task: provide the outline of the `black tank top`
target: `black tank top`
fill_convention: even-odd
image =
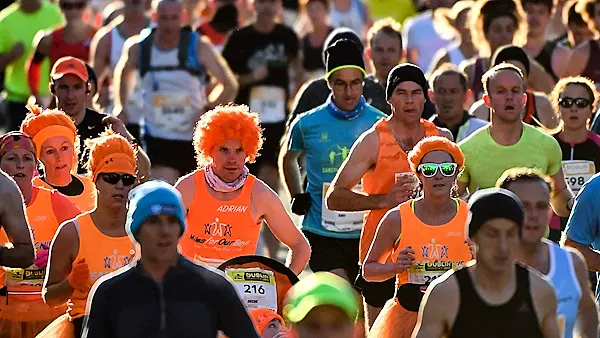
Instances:
[[[586,77],[597,83],[600,83],[600,45],[599,47],[600,40],[589,40],[589,56],[588,61],[584,70],[581,76]]]
[[[556,75],[553,71],[552,66],[552,56],[553,52],[557,45],[556,41],[547,41],[544,45],[540,53],[534,58],[546,71],[554,80],[556,82],[558,81],[558,77]]]
[[[530,292],[530,284],[529,273],[527,269],[517,264],[516,269],[517,286],[516,291],[512,297],[507,303],[497,306],[488,305],[479,296],[474,288],[468,269],[464,268],[455,272],[460,292],[460,303],[458,315],[452,328],[449,338],[479,338],[483,337],[490,338],[544,338],[539,326]]]

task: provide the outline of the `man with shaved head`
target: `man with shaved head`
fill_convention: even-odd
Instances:
[[[162,0],[156,6],[156,28],[127,40],[120,60],[115,71],[115,83],[117,95],[116,109],[127,118],[129,123],[138,124],[140,118],[144,116],[146,131],[144,138],[152,165],[152,178],[161,179],[172,184],[180,177],[196,169],[194,148],[192,142],[194,126],[202,114],[220,104],[232,101],[237,93],[237,81],[228,66],[210,42],[187,27],[182,27],[182,17],[183,5],[180,0]],[[145,93],[140,116],[135,117],[127,111],[128,101],[136,81],[135,72],[138,71],[142,89]],[[217,95],[207,94],[205,88],[205,80],[207,72],[223,86],[223,90]]]

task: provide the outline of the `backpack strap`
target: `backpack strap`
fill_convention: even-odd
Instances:
[[[141,41],[140,46],[140,55],[139,66],[140,78],[143,78],[146,73],[150,70],[150,65],[151,51],[153,43],[155,31],[157,29],[153,28],[149,35],[148,35]]]

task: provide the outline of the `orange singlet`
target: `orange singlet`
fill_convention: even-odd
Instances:
[[[93,222],[89,213],[86,213],[76,218],[75,223],[79,236],[79,251],[75,261],[81,258],[85,258],[90,271],[90,279],[94,284],[97,279],[122,267],[127,265],[132,262],[135,255],[135,245],[127,235],[122,237],[110,237],[102,233]]]
[[[95,209],[96,205],[96,191],[95,186],[91,179],[87,177],[79,175],[72,175],[83,183],[84,187],[84,191],[80,195],[74,196],[66,196],[70,200],[84,213]],[[51,190],[56,189],[50,185],[37,176],[33,180],[32,182],[34,186],[44,188]]]
[[[397,262],[397,253],[410,245],[414,251],[415,263],[407,270],[396,275],[396,280],[397,289],[395,297],[388,301],[378,316],[369,333],[369,337],[386,338],[410,338],[416,324],[420,303],[428,285],[434,280],[449,270],[458,268],[469,261],[472,257],[466,240],[466,225],[468,214],[468,206],[464,201],[456,199],[457,211],[454,217],[445,224],[432,226],[422,222],[414,213],[414,200],[410,200],[400,205],[399,209],[402,226],[401,233],[395,244],[391,254],[391,260]]]
[[[91,41],[96,32],[96,28],[90,28],[87,33],[87,36],[85,40],[77,43],[70,43],[64,40],[64,26],[59,28],[58,28],[52,32],[51,37],[52,41],[49,53],[50,63],[52,66],[59,58],[66,56],[70,56],[78,58],[85,62],[87,62],[89,58]]]
[[[365,174],[363,178],[363,191],[367,194],[371,195],[388,193],[391,189],[395,182],[395,174],[401,173],[411,172],[410,166],[408,162],[407,153],[400,146],[389,128],[387,119],[378,121],[374,127],[379,135],[379,152],[376,164],[374,170]],[[370,210],[367,215],[361,236],[360,247],[360,263],[364,262],[370,246],[374,238],[377,227],[380,221],[388,210],[384,209]],[[436,125],[421,118],[421,122],[425,130],[425,136],[437,136],[439,135]]]
[[[260,225],[255,222],[251,213],[250,200],[253,186],[256,179],[253,175],[249,175],[238,196],[228,201],[220,201],[213,197],[208,190],[203,170],[195,172],[196,191],[187,216],[188,226],[180,241],[180,252],[186,257],[194,262],[217,266],[226,261],[235,257],[255,254],[260,232]]]

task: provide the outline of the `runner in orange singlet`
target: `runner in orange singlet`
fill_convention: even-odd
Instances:
[[[83,14],[86,8],[87,0],[59,0],[58,3],[65,18],[66,23],[48,32],[39,31],[34,40],[34,53],[32,58],[28,64],[28,81],[31,93],[39,99],[37,94],[39,89],[41,66],[46,57],[50,57],[50,68],[59,58],[67,56],[71,56],[87,62],[89,59],[91,41],[96,32],[96,28],[89,24],[83,21]],[[48,102],[41,103],[38,99],[37,104],[47,104]]]
[[[80,212],[78,208],[64,196],[58,192],[32,186],[32,178],[37,164],[36,149],[32,139],[23,133],[17,132],[12,132],[0,137],[0,168],[14,179],[23,195],[26,208],[25,213],[33,236],[36,253],[36,258],[33,265],[25,269],[15,268],[5,268],[0,271],[0,283],[6,286],[6,296],[0,297],[0,336],[16,338],[32,338],[53,320],[61,314],[66,309],[50,309],[43,301],[41,293],[48,257],[48,251],[50,243],[56,231],[61,223],[77,216]],[[5,243],[10,242],[3,228],[0,232],[0,242]]]
[[[90,179],[76,174],[77,166],[77,140],[76,128],[72,119],[61,110],[43,110],[38,106],[27,106],[30,110],[21,126],[21,131],[33,139],[37,149],[37,157],[44,166],[44,175],[33,178],[33,185],[39,187],[50,189],[55,189],[69,198],[83,212],[91,211],[95,206],[96,200],[96,192]]]
[[[126,233],[125,224],[127,209],[126,205],[128,194],[136,182],[136,152],[127,139],[108,130],[100,136],[88,142],[90,157],[87,167],[90,176],[95,184],[98,197],[97,208],[91,212],[83,214],[72,221],[62,225],[52,243],[49,268],[44,285],[43,297],[47,304],[52,307],[61,306],[67,302],[68,308],[66,315],[61,316],[43,331],[38,337],[79,337],[88,294],[91,287],[100,277],[130,263],[135,253],[135,246]]]
[[[199,169],[183,177],[177,182],[176,187],[181,193],[188,213],[187,217],[189,225],[180,242],[181,253],[190,260],[216,266],[231,258],[246,255],[254,255],[257,247],[261,224],[265,221],[276,237],[290,248],[289,267],[294,273],[299,274],[303,271],[310,257],[310,247],[302,233],[297,229],[276,193],[262,181],[249,173],[245,163],[255,161],[262,144],[262,135],[258,115],[250,112],[248,107],[243,105],[219,106],[204,114],[196,126],[194,140]]]
[[[378,227],[376,235],[364,265],[364,277],[371,281],[384,281],[395,275],[397,288],[395,297],[389,300],[373,325],[368,337],[387,338],[409,338],[416,323],[420,302],[429,283],[446,272],[471,260],[472,256],[466,241],[467,235],[465,229],[469,209],[465,202],[452,196],[458,174],[464,162],[464,156],[456,144],[443,137],[429,137],[420,141],[408,155],[412,172],[418,176],[423,188],[423,197],[410,200],[387,212]]]
[[[408,162],[407,154],[423,137],[440,135],[452,140],[452,134],[447,129],[439,128],[432,123],[421,118],[427,97],[427,83],[421,68],[411,64],[402,64],[395,67],[389,74],[386,92],[388,102],[392,108],[392,116],[377,123],[360,137],[354,145],[347,160],[340,169],[330,188],[327,202],[329,210],[344,211],[358,211],[369,210],[361,236],[360,255],[360,265],[364,262],[369,247],[374,237],[377,225],[386,212],[413,197],[415,181]],[[371,326],[385,302],[394,296],[394,280],[390,274],[390,280],[373,283],[368,283],[359,275],[356,285],[362,292],[366,305],[365,314]],[[363,193],[353,192],[352,188],[363,179]]]

